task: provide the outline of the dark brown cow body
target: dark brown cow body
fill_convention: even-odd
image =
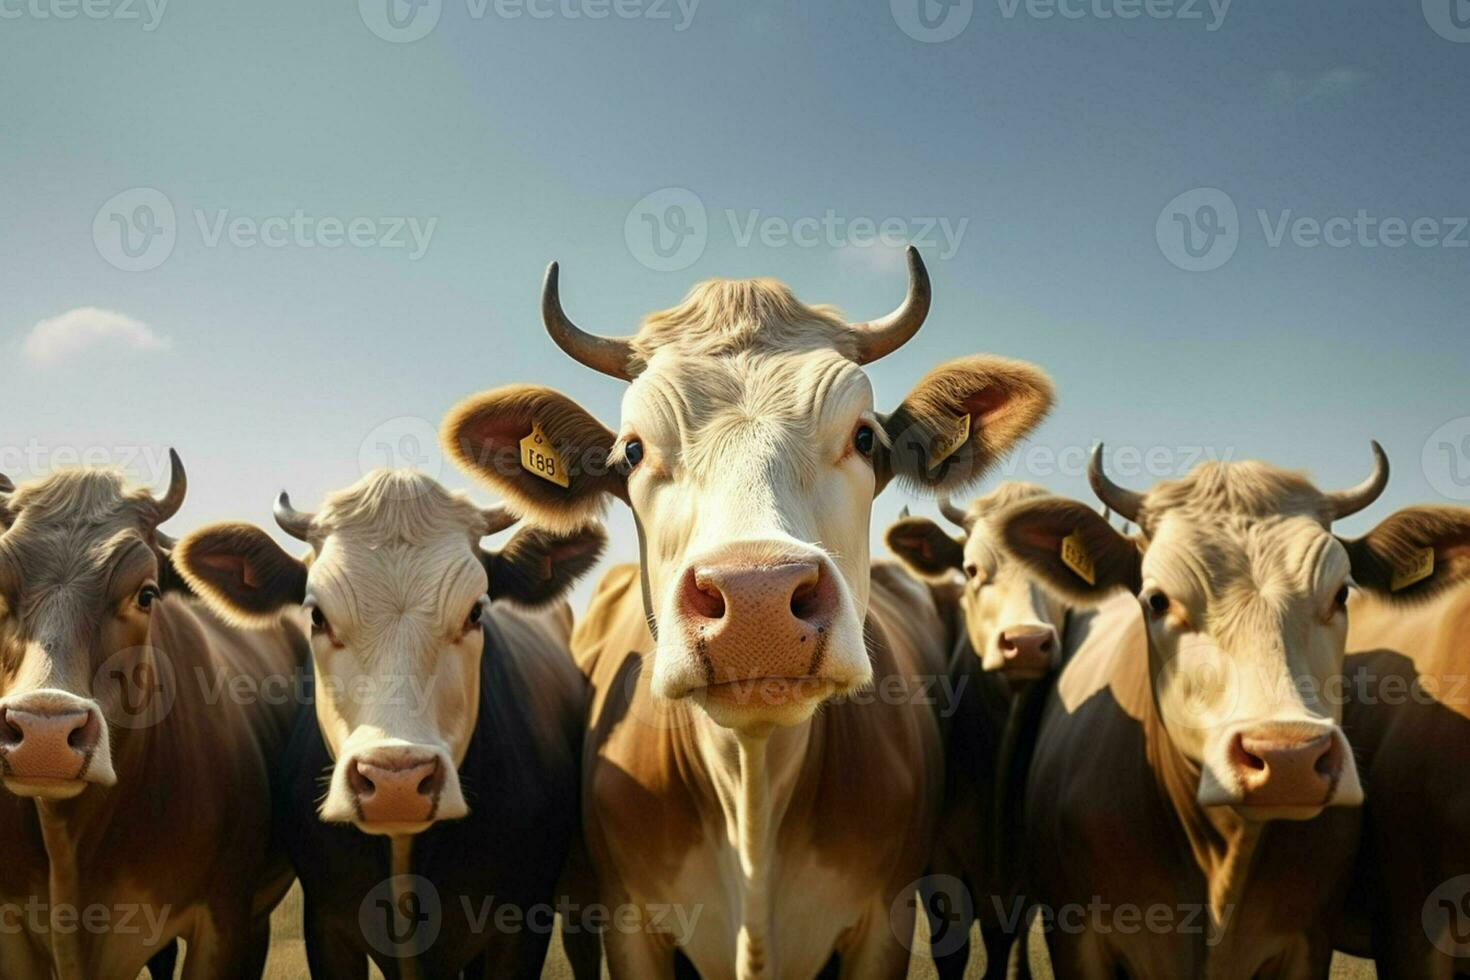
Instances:
[[[1461,588],[1433,604],[1405,609],[1366,598],[1354,604],[1348,644],[1348,684],[1344,724],[1364,766],[1366,795],[1361,894],[1367,897],[1365,916],[1381,976],[1442,980],[1470,975],[1470,768],[1470,589]]]

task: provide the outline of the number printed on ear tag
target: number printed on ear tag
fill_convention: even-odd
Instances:
[[[1409,564],[1397,569],[1391,582],[1391,592],[1397,592],[1428,578],[1433,574],[1435,566],[1435,550],[1431,547],[1425,547]]]
[[[533,426],[531,433],[520,441],[521,463],[524,470],[563,488],[569,488],[569,478],[563,461],[537,422]]]
[[[946,460],[962,447],[969,440],[971,427],[971,416],[967,413],[955,419],[949,436],[937,435],[930,452],[929,471],[934,471]]]
[[[1095,566],[1079,529],[1061,540],[1060,557],[1066,566],[1090,585],[1096,586]]]

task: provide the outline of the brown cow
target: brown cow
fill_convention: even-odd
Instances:
[[[1350,880],[1363,795],[1352,750],[1339,724],[1350,574],[1369,590],[1381,590],[1412,553],[1441,544],[1441,527],[1423,522],[1404,534],[1386,533],[1394,518],[1362,540],[1341,542],[1328,527],[1376,500],[1387,479],[1387,461],[1375,443],[1376,471],[1360,488],[1324,494],[1300,476],[1252,462],[1200,465],[1187,477],[1139,495],[1114,486],[1102,473],[1100,448],[1089,475],[1103,502],[1140,526],[1140,537],[1124,537],[1080,502],[1048,500],[1018,504],[1002,517],[1007,546],[1039,575],[1079,603],[1094,604],[1121,588],[1138,597],[1118,598],[1073,627],[1075,645],[1044,717],[1029,778],[1026,810],[1032,894],[1054,918],[1050,942],[1058,974],[1069,977],[1326,977],[1331,957],[1330,932]]]
[[[181,506],[187,481],[175,454],[171,487],[162,499],[125,487],[120,473],[93,469],[59,472],[0,497],[0,778],[0,838],[6,842],[0,892],[0,973],[8,978],[131,978],[178,937],[188,943],[183,975],[190,979],[258,976],[269,944],[269,913],[292,880],[283,851],[271,842],[269,776],[297,707],[289,680],[306,655],[305,635],[284,623],[251,634],[226,627],[184,591],[170,563],[168,539],[156,529]]]
[[[1354,562],[1354,578],[1371,593],[1352,603],[1344,723],[1363,768],[1366,797],[1364,849],[1358,892],[1366,897],[1366,918],[1381,976],[1444,980],[1470,974],[1470,783],[1464,776],[1470,772],[1470,589],[1459,587],[1434,602],[1408,604],[1470,574],[1470,510],[1443,507],[1410,509],[1397,513],[1367,537],[1374,547],[1396,551],[1396,560],[1376,564]],[[1432,546],[1434,555],[1413,574],[1432,568],[1432,576],[1409,583],[1392,569],[1410,566]]]
[[[808,307],[772,280],[712,281],[697,287],[678,308],[651,316],[633,339],[610,339],[582,333],[563,314],[553,265],[542,301],[547,329],[564,349],[589,366],[628,381],[620,434],[610,431],[565,396],[542,388],[512,387],[471,398],[444,423],[444,443],[459,463],[544,524],[573,525],[613,496],[630,503],[640,533],[641,567],[609,578],[573,648],[598,689],[584,772],[584,801],[591,854],[607,901],[701,910],[696,924],[676,943],[705,978],[811,977],[835,954],[846,977],[903,977],[909,957],[912,883],[924,872],[942,778],[937,712],[912,688],[944,676],[943,630],[927,589],[895,568],[875,572],[867,556],[871,500],[894,475],[931,493],[966,486],[1043,416],[1052,399],[1047,378],[1029,365],[979,356],[952,362],[927,375],[891,416],[877,415],[864,365],[894,350],[918,330],[930,305],[927,273],[911,249],[909,297],[896,313],[870,324],[848,324],[827,308]],[[667,934],[615,929],[606,938],[614,977],[672,977],[676,940]]]

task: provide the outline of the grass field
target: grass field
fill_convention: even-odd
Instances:
[[[307,976],[304,948],[301,932],[301,897],[299,888],[295,888],[276,911],[273,920],[273,943],[266,973],[267,980],[296,980]],[[1376,974],[1372,966],[1365,961],[1339,956],[1332,972],[1333,980],[1373,980]],[[562,955],[559,939],[552,943],[552,955],[543,974],[549,980],[570,980],[571,973]],[[1048,980],[1052,977],[1038,934],[1032,936],[1032,953],[1036,976]],[[937,975],[929,962],[916,958],[909,975],[912,980],[930,980]],[[984,969],[978,956],[970,965],[966,976],[980,978]],[[371,975],[376,980],[381,980],[381,975],[374,969]]]

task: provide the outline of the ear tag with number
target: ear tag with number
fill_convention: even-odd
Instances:
[[[521,465],[528,472],[563,488],[569,488],[569,477],[564,463],[554,447],[541,428],[539,422],[535,422],[530,434],[520,441]]]
[[[1095,566],[1079,529],[1061,540],[1060,557],[1064,564],[1077,575],[1090,585],[1096,586]]]
[[[1408,564],[1397,569],[1391,581],[1391,591],[1397,592],[1428,578],[1433,574],[1435,566],[1435,550],[1431,547],[1426,547]]]
[[[969,441],[971,427],[971,416],[967,413],[955,419],[949,434],[938,434],[930,449],[929,471],[933,471]]]

